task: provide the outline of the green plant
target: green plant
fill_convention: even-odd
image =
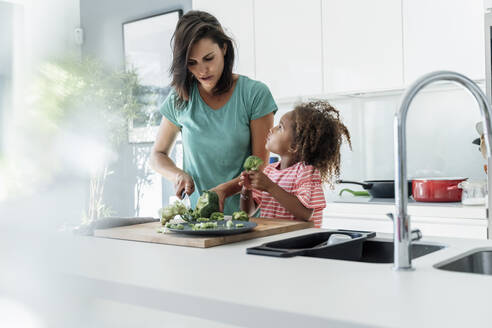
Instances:
[[[81,58],[71,57],[46,62],[41,65],[35,86],[32,114],[36,117],[36,127],[37,133],[47,139],[55,139],[67,131],[83,139],[91,139],[98,143],[109,153],[115,153],[121,143],[128,140],[128,122],[141,114],[144,108],[139,96],[142,92],[137,73],[133,70],[129,71],[110,69],[94,58],[87,57]],[[95,155],[92,160],[98,164],[90,168],[89,204],[85,216],[85,221],[93,221],[100,217],[109,215],[111,211],[103,202],[103,192],[106,179],[112,172],[108,169],[111,160],[110,155],[97,160]],[[94,156],[89,153],[82,156]]]

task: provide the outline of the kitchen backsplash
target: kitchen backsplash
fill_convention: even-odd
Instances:
[[[472,141],[479,136],[475,129],[475,123],[481,120],[479,109],[473,96],[461,88],[447,85],[425,90],[415,98],[408,113],[407,126],[407,139],[408,177],[456,176],[477,179],[486,179],[483,167],[485,161]],[[345,145],[342,150],[342,179],[357,181],[394,178],[393,123],[394,115],[399,107],[401,95],[351,97],[335,99],[331,102],[340,112],[352,136],[352,151]],[[274,122],[277,123],[283,113],[293,108],[295,103],[281,103]],[[326,187],[327,200],[334,199],[338,193],[340,186],[333,191]],[[362,188],[355,185],[343,185],[358,190]]]

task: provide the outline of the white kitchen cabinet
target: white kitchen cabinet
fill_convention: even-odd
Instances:
[[[432,217],[411,217],[411,225],[412,229],[419,229],[424,236],[436,236],[481,239],[487,239],[487,224],[485,220],[479,219],[434,218]],[[322,228],[333,229],[346,229],[353,230],[372,231],[384,233],[393,233],[393,224],[388,217],[380,216],[371,218],[350,216],[344,217],[338,217],[324,216],[323,221]]]
[[[402,0],[404,53],[404,80],[406,85],[410,84],[423,74],[437,70],[450,70],[459,72],[473,79],[484,79],[485,74],[484,19],[483,0],[455,0],[451,1],[445,0]]]
[[[487,233],[488,221],[486,215],[486,210],[484,206],[474,207],[468,207],[457,204],[441,205],[443,204],[433,204],[427,205],[413,204],[408,206],[408,212],[411,218],[411,229],[420,229],[424,236],[434,236],[468,238],[483,239],[487,239]],[[338,203],[328,203],[324,211],[322,227],[332,229],[343,229],[372,231],[386,233],[393,233],[393,222],[385,215],[394,211],[394,205],[388,205],[364,203]]]
[[[225,30],[227,34],[233,38],[236,44],[235,73],[242,74],[254,79],[255,77],[255,53],[254,30],[253,0],[230,1],[216,0],[193,0],[192,7],[195,10],[202,10],[208,12],[217,18]]]
[[[347,0],[343,1],[322,1],[323,31],[322,29],[323,45],[324,93],[366,91],[401,88],[403,84],[402,29],[401,2],[393,0],[375,0],[371,1],[357,0]]]
[[[269,86],[275,99],[303,96],[316,95],[322,94],[322,73],[321,0],[270,0],[266,1],[254,1],[256,68],[256,78]]]

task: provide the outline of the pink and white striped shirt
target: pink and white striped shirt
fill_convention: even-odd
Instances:
[[[280,161],[269,165],[264,168],[263,173],[269,177],[273,182],[277,184],[286,191],[296,196],[303,205],[307,208],[314,209],[310,221],[314,221],[315,227],[320,228],[322,219],[322,213],[326,205],[321,179],[319,171],[312,166],[299,162],[283,170],[279,169]],[[292,220],[296,218],[274,198],[269,193],[253,189],[253,198],[260,208],[260,217]]]

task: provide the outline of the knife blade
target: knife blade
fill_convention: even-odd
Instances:
[[[186,190],[183,190],[182,194],[181,192],[181,198],[184,204],[189,208],[191,208],[191,202],[189,196],[186,192]]]

